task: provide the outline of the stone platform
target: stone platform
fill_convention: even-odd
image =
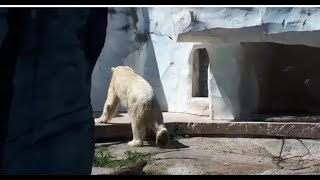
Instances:
[[[216,120],[212,120],[208,117],[179,113],[163,113],[164,117],[164,120],[169,131],[172,136],[218,136],[227,137],[231,136],[236,137],[269,137],[281,138],[285,136],[287,138],[312,139],[320,139],[320,123],[300,122],[272,122],[250,121],[238,121]],[[119,114],[119,117],[114,118],[109,124],[104,124],[96,123],[96,139],[127,139],[132,137],[130,122],[130,119],[127,114]]]

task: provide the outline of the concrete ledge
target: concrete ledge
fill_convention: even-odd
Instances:
[[[186,135],[193,136],[239,136],[243,137],[247,136],[256,137],[281,137],[285,136],[288,138],[315,139],[320,139],[320,123],[312,123],[294,122],[290,123],[286,122],[241,122],[215,121],[211,120],[207,117],[196,116],[192,115],[176,113],[164,113],[164,120],[169,131],[172,136]],[[113,139],[131,138],[132,135],[129,117],[125,114],[121,114],[122,116],[113,119],[110,124],[96,124],[96,139]]]

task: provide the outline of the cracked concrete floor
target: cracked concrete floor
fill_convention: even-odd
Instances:
[[[151,145],[147,144],[143,147],[133,148],[128,146],[126,142],[119,142],[97,143],[98,146],[107,146],[112,154],[121,157],[125,156],[124,152],[128,150],[140,152],[158,152],[153,158],[156,159],[147,165],[143,170],[161,170],[162,173],[176,175],[199,175],[203,174],[216,175],[241,175],[264,174],[320,174],[320,141],[316,140],[307,140],[285,139],[281,155],[282,159],[278,167],[275,163],[279,162],[273,157],[279,157],[279,153],[284,140],[280,139],[241,138],[211,138],[195,137],[193,138],[185,138],[173,140],[166,149],[160,149]],[[93,167],[92,175],[106,173],[114,170],[106,168],[99,168]]]

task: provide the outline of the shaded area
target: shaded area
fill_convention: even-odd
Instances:
[[[10,111],[13,94],[13,83],[15,68],[16,61],[19,54],[23,45],[24,31],[25,30],[28,18],[30,18],[30,9],[11,8],[7,10],[7,15],[1,18],[7,18],[8,30],[7,34],[6,34],[1,46],[0,51],[0,84],[2,84],[0,90],[0,97],[2,105],[0,109],[1,118],[0,125],[0,162],[4,161],[3,160],[3,151],[8,129],[7,130],[8,124]],[[0,171],[3,171],[2,162],[1,165]]]
[[[160,77],[160,75],[154,48],[153,46],[153,42],[151,41],[150,30],[150,24],[149,13],[147,8],[142,8],[144,20],[144,27],[146,27],[145,34],[147,41],[147,47],[146,58],[144,66],[145,66],[144,71],[145,79],[150,83],[154,90],[162,110],[163,111],[167,111],[168,109],[168,105],[164,91]]]
[[[171,139],[166,146],[160,148],[163,149],[182,149],[190,147],[183,144],[177,140],[175,139]],[[149,140],[148,142],[149,146],[154,147],[158,147],[155,142],[154,140]]]
[[[320,56],[319,48],[310,47],[301,45],[287,45],[271,43],[243,43],[242,45],[245,50],[245,56],[242,68],[243,75],[241,76],[240,89],[240,106],[245,108],[250,101],[250,97],[246,93],[249,84],[253,84],[252,79],[251,83],[247,75],[254,74],[257,87],[258,97],[256,110],[252,109],[251,114],[251,119],[264,119],[268,121],[303,121],[308,122],[317,121],[320,110],[320,98],[319,93],[320,74],[318,68],[320,65],[318,60]],[[285,116],[291,116],[290,118]]]

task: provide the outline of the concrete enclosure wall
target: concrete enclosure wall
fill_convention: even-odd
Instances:
[[[317,92],[319,87],[317,69],[317,49],[305,46],[298,46],[297,44],[320,47],[320,27],[317,22],[320,18],[320,8],[221,8],[209,8],[110,8],[108,22],[106,42],[93,72],[91,98],[94,112],[98,112],[95,116],[100,114],[107,96],[107,90],[111,77],[111,67],[122,65],[130,66],[150,83],[154,89],[163,111],[176,112],[183,112],[210,116],[214,119],[251,119],[263,114],[318,113],[319,102]],[[199,67],[193,65],[202,60],[197,58],[195,54],[205,47],[209,57],[208,78],[208,97],[194,97],[192,93],[199,84]],[[283,45],[271,43],[272,42],[284,44]]]

